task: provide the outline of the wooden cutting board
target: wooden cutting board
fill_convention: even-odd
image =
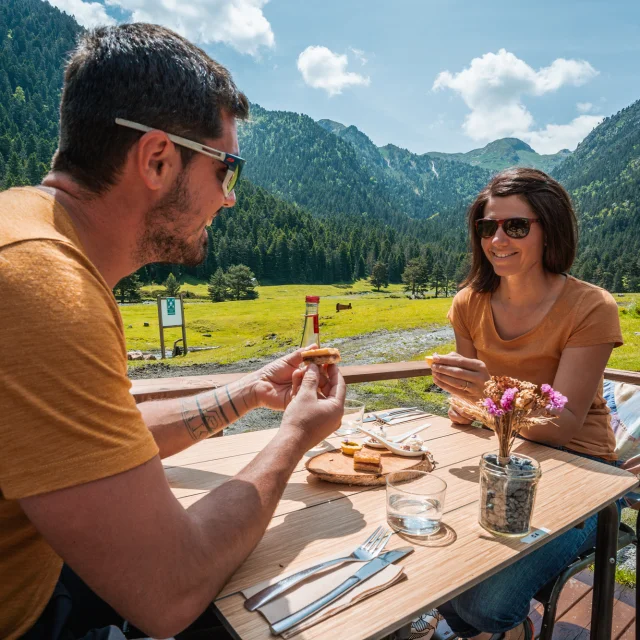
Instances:
[[[381,451],[382,473],[378,474],[369,472],[355,471],[353,467],[353,456],[348,456],[342,453],[340,449],[336,449],[321,454],[307,460],[305,466],[310,473],[320,479],[332,483],[368,486],[385,484],[387,474],[398,471],[407,470],[431,471],[436,467],[431,454],[427,453],[420,457],[405,457],[396,455],[389,451]]]

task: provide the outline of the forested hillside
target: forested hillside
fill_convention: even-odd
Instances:
[[[416,154],[393,145],[378,148],[368,137],[354,126],[347,127],[329,120],[321,120],[316,124],[352,145],[366,175],[384,188],[384,192],[401,211],[411,217],[419,219],[429,218],[436,214],[450,215],[452,211],[460,212],[486,183],[491,175],[489,171],[451,160]],[[287,131],[282,131],[284,137]]]
[[[58,112],[65,54],[73,47],[76,36],[81,30],[75,20],[40,0],[1,0],[0,5],[0,187],[4,189],[17,185],[37,184],[48,169],[50,160],[57,146],[58,126]]]
[[[574,154],[558,167],[554,174],[568,189],[578,209],[581,230],[581,252],[574,268],[575,275],[615,291],[640,291],[640,100],[606,120],[593,130],[578,147]]]
[[[200,278],[209,278],[219,266],[224,269],[233,264],[247,264],[260,281],[274,283],[324,283],[347,282],[369,275],[377,260],[388,264],[390,282],[400,282],[406,263],[413,258],[423,256],[432,269],[432,276],[442,285],[463,278],[465,256],[465,235],[459,230],[446,234],[442,232],[442,241],[432,242],[436,222],[407,221],[399,231],[381,221],[360,216],[329,215],[323,218],[315,217],[296,205],[284,201],[243,179],[237,190],[237,205],[217,216],[209,232],[210,240],[207,260],[195,269],[176,268],[169,265],[154,265],[142,270],[142,280],[162,282],[170,271],[185,272]]]
[[[466,247],[465,207],[496,170],[511,162],[548,168],[566,156],[553,173],[570,191],[577,207],[582,237],[574,274],[615,291],[640,291],[640,101],[604,121],[573,152],[542,156],[518,139],[502,139],[466,154],[415,154],[392,145],[379,148],[360,130],[327,120],[316,122],[307,116],[284,111],[268,111],[254,104],[250,122],[240,127],[241,154],[248,159],[244,180],[237,186],[238,206],[218,216],[211,228],[207,262],[188,273],[208,279],[217,268],[246,263],[263,282],[345,282],[370,275],[376,261],[387,263],[391,282],[399,282],[406,263],[421,255],[432,270],[434,281],[463,278]],[[65,58],[81,29],[73,19],[41,0],[0,0],[0,190],[23,184],[37,184],[46,171],[57,144],[59,99]],[[140,271],[144,280],[162,281],[172,269],[178,276],[183,268],[154,264]]]

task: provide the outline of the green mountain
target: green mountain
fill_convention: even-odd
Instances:
[[[268,282],[344,282],[370,274],[376,260],[388,263],[391,282],[398,282],[406,262],[420,255],[440,267],[445,276],[459,280],[463,274],[467,243],[464,215],[466,206],[496,169],[515,163],[528,164],[565,159],[552,172],[569,189],[577,207],[582,241],[574,274],[615,291],[640,291],[640,101],[607,119],[587,137],[573,154],[538,155],[527,144],[515,139],[500,140],[468,154],[414,154],[391,144],[380,148],[355,127],[327,120],[316,122],[302,114],[252,107],[252,121],[239,127],[242,153],[249,160],[244,178],[237,188],[238,205],[217,218],[210,229],[210,247],[206,262],[193,270],[171,265],[151,265],[140,272],[144,280],[162,281],[170,271],[207,278],[218,268],[240,263],[248,264],[258,277]],[[65,56],[82,30],[73,19],[42,0],[0,0],[0,189],[23,184],[38,184],[57,145],[59,100]]]
[[[368,275],[377,260],[388,264],[391,282],[399,282],[406,261],[425,253],[437,260],[451,280],[464,257],[459,234],[451,233],[446,237],[440,221],[416,221],[391,206],[388,196],[374,183],[363,185],[361,165],[353,148],[321,129],[309,118],[288,114],[293,123],[301,121],[303,125],[298,132],[299,152],[289,145],[281,164],[302,175],[314,162],[319,168],[306,177],[296,193],[309,196],[303,203],[316,205],[323,216],[312,215],[305,209],[243,179],[237,188],[238,206],[217,217],[209,231],[210,240],[207,258],[203,264],[191,270],[177,265],[150,265],[139,271],[143,281],[163,282],[170,272],[209,278],[219,266],[226,268],[234,264],[247,264],[260,279],[269,282],[346,282]],[[65,58],[82,29],[72,18],[42,0],[0,0],[0,165],[0,190],[23,184],[38,184],[46,171],[57,145],[59,104]],[[304,126],[310,124],[326,138],[310,150],[306,149]],[[317,185],[334,194],[337,206],[323,206],[332,199],[325,198]],[[327,173],[326,166],[319,161],[326,158],[340,170]],[[280,180],[282,190],[288,197],[294,190],[287,187],[288,174],[287,178]],[[282,157],[271,150],[271,161],[278,167]],[[253,163],[254,170],[260,170],[259,152]],[[319,175],[329,175],[329,182],[320,183]],[[429,238],[441,238],[437,244],[429,245]],[[360,209],[360,203],[366,203],[367,209]],[[255,145],[268,143],[268,138]],[[292,137],[297,128],[291,126]]]
[[[366,169],[384,189],[393,203],[400,207],[408,216],[415,218],[429,218],[435,215],[451,216],[454,212],[459,213],[472,198],[486,183],[490,177],[490,173],[482,168],[472,167],[446,159],[437,158],[426,155],[417,155],[393,145],[389,145],[379,148],[362,132],[354,126],[346,126],[330,120],[320,120],[317,124],[337,137],[351,144],[356,151],[359,160]]]
[[[577,276],[616,291],[640,291],[640,100],[612,116],[607,118],[587,136],[572,155],[554,171],[553,175],[567,187],[576,205],[581,229],[581,251],[574,270]]]
[[[466,153],[455,153],[451,154],[438,152],[428,152],[429,156],[452,160],[484,168],[492,172],[496,172],[512,166],[532,167],[549,172],[571,155],[571,151],[564,149],[555,154],[545,155],[538,154],[526,143],[516,138],[505,138],[491,142],[482,148],[473,150]]]

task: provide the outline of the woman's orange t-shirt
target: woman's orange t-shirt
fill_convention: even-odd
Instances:
[[[462,289],[454,299],[448,317],[457,335],[473,342],[479,360],[483,361],[491,375],[505,375],[539,384],[553,384],[564,348],[593,346],[610,343],[617,347],[623,344],[617,305],[611,294],[601,288],[568,276],[567,281],[551,310],[537,326],[523,335],[509,340],[503,340],[496,331],[491,304],[491,294],[474,292],[469,288]],[[603,379],[601,379],[594,399],[580,431],[567,446],[570,450],[615,461],[615,439],[610,424],[609,410],[603,397]]]

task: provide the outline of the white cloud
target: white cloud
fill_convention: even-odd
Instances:
[[[542,130],[537,131],[521,132],[517,136],[532,146],[538,153],[545,154],[555,153],[561,149],[568,149],[573,150],[602,120],[604,116],[588,115],[581,115],[568,124],[560,125],[549,124]]]
[[[299,55],[297,65],[306,84],[314,88],[324,89],[331,96],[340,94],[344,88],[357,85],[368,86],[370,82],[369,78],[356,73],[347,71],[347,56],[338,54],[323,46],[309,46]]]
[[[433,90],[450,89],[457,93],[471,110],[465,119],[463,126],[465,133],[475,140],[491,140],[502,137],[513,136],[535,141],[538,145],[530,142],[536,150],[546,153],[552,153],[566,147],[566,142],[576,139],[574,147],[581,138],[575,139],[579,132],[583,132],[590,122],[598,116],[579,117],[567,125],[549,125],[544,129],[533,132],[534,118],[522,101],[524,96],[541,96],[568,85],[580,87],[599,73],[586,61],[578,60],[555,59],[550,66],[535,70],[525,62],[503,48],[496,53],[488,53],[472,60],[468,67],[457,73],[443,71],[437,77],[433,85]]]
[[[365,55],[363,50],[358,49],[356,48],[350,47],[350,50],[354,55],[361,63],[363,65],[367,64],[368,60]]]
[[[116,20],[107,14],[104,5],[97,2],[85,2],[82,0],[48,0],[51,5],[73,16],[80,25],[86,28],[93,28],[99,26],[116,24]]]
[[[162,25],[172,29],[189,39],[199,44],[209,44],[217,42],[228,44],[240,52],[254,56],[258,55],[261,47],[272,48],[275,44],[275,38],[270,24],[263,12],[263,8],[269,0],[105,0],[108,5],[117,6],[126,12],[130,12],[132,21],[149,22]]]
[[[580,102],[576,104],[577,110],[581,113],[587,113],[593,109],[593,104],[589,102]]]

